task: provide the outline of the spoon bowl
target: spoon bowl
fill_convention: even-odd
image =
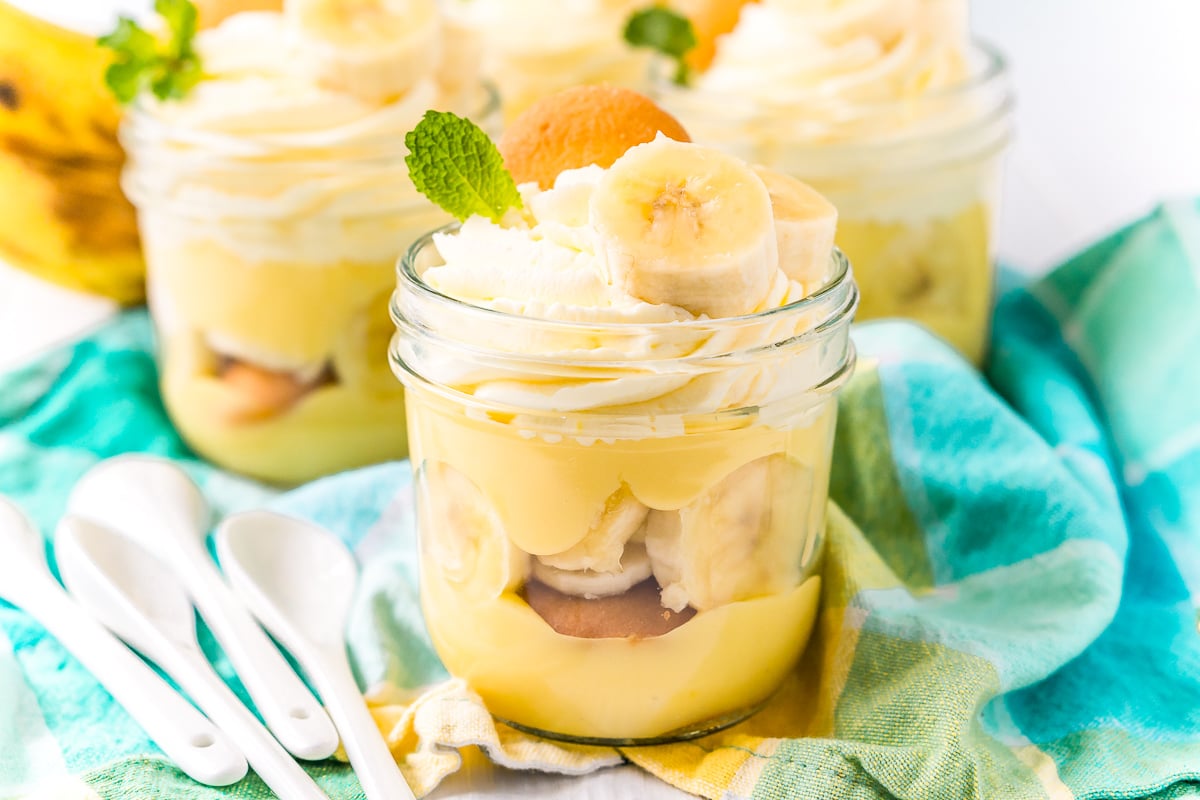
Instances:
[[[211,520],[210,510],[200,490],[185,473],[171,462],[150,456],[122,455],[102,461],[87,472],[73,488],[68,501],[68,510],[74,515],[91,519],[136,541],[144,548],[169,562],[181,541],[187,546],[203,545]]]
[[[101,525],[79,517],[67,516],[62,520],[56,539],[56,554],[63,580],[72,594],[86,602],[91,613],[103,624],[135,648],[144,652],[154,649],[153,642],[157,635],[179,646],[195,647],[196,635],[194,610],[186,592],[163,566],[160,560]]]
[[[265,511],[251,511],[231,517],[221,528],[222,564],[235,564],[237,572],[247,580],[236,580],[238,589],[260,596],[253,606],[256,612],[271,610],[267,615],[274,619],[267,627],[295,629],[307,639],[322,645],[341,645],[357,582],[357,568],[353,557],[342,542],[320,527],[303,520]]]

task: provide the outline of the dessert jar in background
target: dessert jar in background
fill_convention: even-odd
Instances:
[[[448,671],[467,680],[500,720],[540,734],[582,742],[645,743],[700,736],[746,717],[764,702],[803,652],[817,611],[821,551],[838,389],[853,370],[854,352],[847,333],[858,295],[844,256],[834,254],[830,280],[800,300],[748,316],[668,322],[551,321],[473,305],[437,291],[422,276],[442,260],[434,238],[425,237],[403,259],[391,313],[399,329],[390,349],[393,368],[407,389],[411,456],[416,476],[422,606],[431,638]]]
[[[1012,97],[1005,64],[1000,55],[982,43],[932,47],[938,36],[915,35],[884,48],[863,35],[835,46],[822,42],[825,68],[797,63],[790,73],[785,55],[775,52],[791,29],[783,23],[750,59],[750,32],[737,42],[738,30],[719,42],[713,68],[685,88],[657,79],[656,98],[684,124],[694,139],[802,179],[826,196],[839,210],[837,243],[853,264],[862,295],[858,319],[907,316],[929,327],[978,365],[985,357],[994,294],[993,247],[1002,157],[1011,137]],[[746,6],[739,27],[751,21],[756,29],[773,22],[777,3]],[[793,53],[809,51],[797,33],[787,45]],[[751,93],[741,85],[753,75],[759,88]],[[930,2],[921,8],[951,5]]]
[[[288,484],[406,454],[403,394],[388,369],[387,348],[392,331],[386,307],[395,282],[395,259],[419,234],[449,218],[417,193],[406,173],[404,135],[428,108],[447,108],[485,119],[496,114],[494,95],[478,86],[450,97],[432,77],[420,77],[397,99],[367,100],[353,92],[329,88],[301,52],[292,52],[279,14],[236,14],[201,39],[207,77],[181,102],[142,101],[130,111],[121,133],[130,157],[123,184],[136,205],[147,260],[149,304],[157,333],[163,399],[172,420],[190,447],[221,466],[269,482]]]
[[[628,16],[645,5],[644,0],[582,0],[565,4],[555,0],[444,0],[441,7],[451,40],[460,50],[477,49],[483,74],[498,87],[506,120],[512,119],[536,101],[573,85],[603,83],[627,86],[643,86],[650,59],[646,51],[632,48],[621,37]]]

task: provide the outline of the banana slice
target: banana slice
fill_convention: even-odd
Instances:
[[[400,97],[422,79],[433,74],[440,63],[441,51],[440,21],[435,0],[284,0],[284,16],[297,40],[306,69],[319,84],[330,89],[347,92],[369,103],[378,104]]]
[[[563,570],[591,570],[599,572],[615,572],[620,570],[626,544],[643,527],[650,509],[637,500],[627,486],[623,486],[609,497],[584,538],[573,547],[558,553],[539,556],[539,560],[545,565]]]
[[[755,166],[754,171],[763,181],[769,193],[773,211],[780,269],[791,279],[799,282],[807,288],[821,286],[828,280],[838,216],[836,208],[825,197],[803,182],[761,166]]]
[[[631,148],[610,167],[600,179],[590,201],[589,218],[598,235],[599,252],[614,282],[633,296],[650,303],[677,305],[694,314],[720,318],[754,312],[765,299],[779,264],[770,198],[762,180],[738,158],[702,146],[671,140],[660,134],[654,141]]]
[[[427,567],[458,587],[469,600],[489,600],[520,587],[528,577],[531,558],[508,539],[494,510],[477,486],[459,471],[441,462],[425,461],[418,474],[418,506],[421,528],[420,541]]]
[[[594,599],[622,594],[651,576],[652,567],[645,545],[632,544],[625,548],[616,570],[610,571],[576,570],[563,570],[548,565],[540,558],[535,560],[533,566],[533,576],[542,583],[562,593],[587,599]]]
[[[800,579],[802,555],[808,533],[805,526],[812,498],[810,473],[781,454],[759,458],[735,470],[687,506],[678,511],[652,511],[646,524],[646,546],[653,572],[662,589],[662,606],[679,612],[689,605],[702,612],[731,602],[776,593],[794,587]]]

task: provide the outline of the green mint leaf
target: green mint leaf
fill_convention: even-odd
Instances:
[[[152,59],[157,53],[157,44],[153,35],[143,29],[132,19],[125,16],[120,16],[115,30],[97,40],[100,45],[117,51],[123,56],[131,60],[143,60]]]
[[[188,0],[155,0],[155,10],[164,20],[170,33],[169,50],[177,59],[192,54],[192,43],[196,32],[197,20],[197,8]]]
[[[155,10],[165,21],[168,37],[164,43],[128,17],[121,17],[115,29],[98,40],[99,44],[114,51],[115,56],[105,75],[106,83],[121,103],[132,102],[141,92],[148,91],[161,100],[183,98],[203,77],[201,63],[192,43],[196,32],[196,8],[189,0],[155,0]]]
[[[413,182],[417,189],[434,203],[462,222],[472,215],[481,215],[498,223],[508,209],[523,207],[514,179],[503,164],[503,158],[487,134],[472,122],[450,112],[427,111],[415,128],[406,134],[405,143],[410,153],[405,158]]]
[[[663,6],[652,6],[633,13],[627,22],[624,32],[624,39],[630,46],[649,48],[674,60],[677,64],[674,80],[677,84],[684,85],[688,82],[690,70],[684,59],[687,53],[697,45],[697,38],[692,23],[685,17]]]
[[[141,92],[143,75],[147,67],[146,63],[139,61],[118,61],[113,62],[107,69],[105,75],[105,81],[119,102],[123,104],[131,102]]]

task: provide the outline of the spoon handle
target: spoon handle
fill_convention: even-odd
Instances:
[[[224,683],[199,650],[191,646],[185,647],[164,640],[155,644],[153,658],[241,749],[250,765],[267,786],[279,797],[288,800],[330,800],[313,780],[270,734]]]
[[[323,649],[311,657],[302,659],[327,707],[342,738],[342,744],[362,786],[367,800],[415,800],[415,796],[405,780],[394,758],[371,716],[351,671],[344,647],[332,646]]]
[[[247,761],[227,736],[156,674],[128,648],[54,584],[37,593],[37,600],[25,608],[80,662],[131,716],[171,761],[195,781],[211,786],[225,786],[236,782],[247,774]]]
[[[300,758],[317,761],[332,756],[338,745],[338,735],[327,714],[256,621],[234,595],[205,554],[203,565],[193,569],[188,580],[191,593],[201,615],[218,640],[268,727],[288,751]]]

